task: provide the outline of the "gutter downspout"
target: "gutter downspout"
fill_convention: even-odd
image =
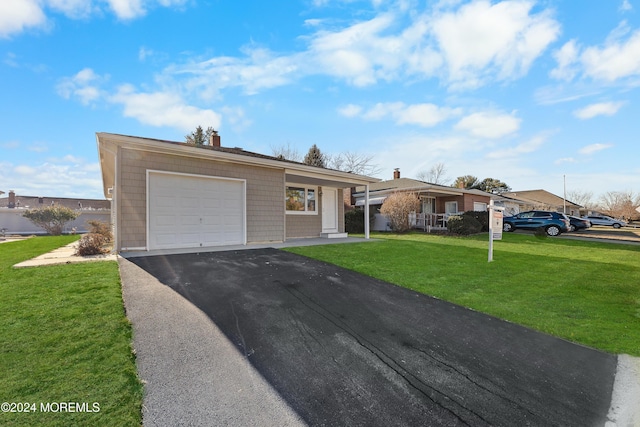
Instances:
[[[365,186],[365,194],[364,215],[365,240],[370,238],[369,210],[369,185],[368,182]]]

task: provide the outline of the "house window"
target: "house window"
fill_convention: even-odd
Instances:
[[[317,206],[316,199],[317,191],[315,187],[287,186],[285,199],[286,209],[287,213],[317,213]]]
[[[432,214],[436,213],[436,205],[435,198],[431,197],[423,197],[422,200],[422,213],[427,213]]]
[[[458,211],[458,205],[457,201],[448,201],[450,202],[445,202],[445,213],[448,214],[456,214]]]
[[[478,211],[478,212],[487,210],[487,203],[478,202],[474,202],[474,211]]]

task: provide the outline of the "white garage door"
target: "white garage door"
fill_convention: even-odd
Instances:
[[[245,181],[194,175],[173,174],[148,171],[148,198],[149,249],[170,249],[245,244]]]

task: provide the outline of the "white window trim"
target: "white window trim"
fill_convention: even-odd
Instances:
[[[312,186],[301,184],[289,183],[285,183],[285,196],[287,188],[291,187],[298,188],[304,188],[305,192],[305,211],[295,211],[286,209],[286,198],[284,202],[285,206],[285,211],[286,215],[318,215],[319,192],[317,186]],[[315,194],[315,211],[307,211],[307,198],[308,190],[313,190]]]
[[[452,215],[458,213],[458,202],[456,201],[449,201],[445,202],[445,213],[448,214]],[[446,212],[447,210],[446,208],[448,204],[450,206],[451,204],[455,204],[455,212]]]
[[[488,205],[487,203],[483,202],[474,202],[474,211],[487,211]],[[477,205],[483,205],[483,209],[478,210],[477,208],[476,210]]]

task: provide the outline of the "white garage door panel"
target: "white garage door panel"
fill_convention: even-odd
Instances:
[[[170,249],[241,244],[245,244],[244,183],[241,181],[185,175],[149,172],[149,249]]]

